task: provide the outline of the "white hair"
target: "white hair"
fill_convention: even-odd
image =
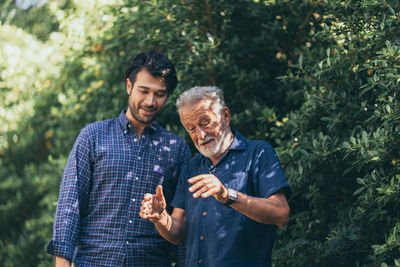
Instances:
[[[222,114],[223,109],[226,105],[224,100],[223,91],[219,88],[215,86],[196,86],[182,93],[179,97],[176,102],[177,109],[179,113],[182,107],[189,104],[193,105],[199,102],[204,99],[208,99],[212,100],[214,104],[219,104],[219,113]]]

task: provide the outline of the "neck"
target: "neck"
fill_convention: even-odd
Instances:
[[[128,109],[126,112],[126,116],[127,118],[130,122],[132,124],[133,128],[137,134],[139,139],[140,140],[143,133],[144,129],[152,124],[154,122],[148,123],[150,124],[145,124],[141,123],[134,118],[129,111]]]
[[[137,134],[140,141],[142,135],[145,128],[145,126],[139,125],[134,124],[132,121],[131,122],[133,126],[133,128]]]

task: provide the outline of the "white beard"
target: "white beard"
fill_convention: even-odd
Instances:
[[[231,138],[231,133],[228,128],[226,129],[225,129],[222,135],[219,139],[217,139],[213,137],[206,136],[203,140],[199,142],[199,146],[196,145],[196,147],[201,154],[208,158],[216,158],[223,154],[229,147]],[[215,141],[207,146],[202,146],[200,145],[207,142],[211,140]]]

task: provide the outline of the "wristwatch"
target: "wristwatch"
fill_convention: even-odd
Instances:
[[[237,191],[233,189],[229,188],[228,189],[228,200],[224,203],[222,203],[226,206],[230,206],[233,202],[237,201],[238,195],[237,196]]]

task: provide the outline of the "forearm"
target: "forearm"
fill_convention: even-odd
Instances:
[[[185,236],[185,222],[182,222],[178,219],[172,215],[172,216],[168,214],[166,210],[164,210],[161,214],[160,218],[157,220],[152,220],[152,221],[160,235],[168,241],[173,244],[178,244]]]
[[[260,223],[267,224],[274,224],[278,226],[284,226],[288,222],[290,214],[290,209],[286,200],[283,193],[279,193],[268,198],[260,198],[249,196],[238,191],[238,199],[230,206],[250,218]]]
[[[70,261],[68,259],[60,257],[59,258],[57,255],[56,260],[55,266],[58,267],[70,267],[71,265]]]

